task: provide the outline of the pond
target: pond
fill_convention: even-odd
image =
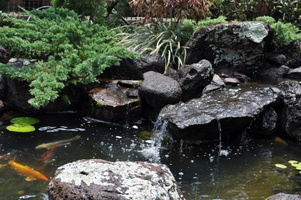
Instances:
[[[291,160],[301,161],[301,147],[289,141],[285,141],[278,138],[252,140],[246,145],[233,145],[216,142],[216,143],[189,144],[180,142],[169,144],[164,142],[159,151],[151,146],[149,135],[155,124],[143,122],[129,126],[105,123],[76,113],[70,113],[30,115],[6,113],[1,117],[4,123],[1,128],[0,141],[1,152],[0,169],[0,189],[1,199],[9,200],[24,199],[47,199],[47,188],[48,182],[39,180],[31,181],[26,181],[24,176],[20,176],[17,172],[4,165],[16,155],[16,162],[36,169],[51,179],[57,167],[76,160],[95,158],[113,161],[142,161],[159,162],[165,164],[170,168],[187,200],[211,199],[264,199],[271,195],[280,192],[295,194],[301,194],[301,174],[287,163]],[[16,116],[36,117],[41,121],[35,125],[36,131],[29,133],[15,133],[7,131],[5,127],[10,123],[9,119]],[[71,142],[63,146],[59,146],[48,152],[46,162],[41,162],[41,157],[47,150],[38,150],[34,148],[38,145],[44,143],[72,138],[79,135],[80,139]],[[289,167],[285,169],[277,168],[274,164],[284,164]]]

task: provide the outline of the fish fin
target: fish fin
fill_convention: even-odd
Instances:
[[[37,180],[33,177],[28,177],[24,180],[28,181],[32,181]]]

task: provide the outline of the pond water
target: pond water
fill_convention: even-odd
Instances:
[[[244,145],[229,145],[217,143],[189,144],[180,142],[171,144],[163,143],[159,151],[152,146],[149,134],[153,130],[154,124],[143,122],[134,126],[124,126],[104,123],[100,121],[74,113],[59,114],[36,115],[8,114],[3,115],[4,124],[1,128],[0,141],[1,155],[5,155],[6,159],[0,159],[0,199],[6,200],[29,199],[47,199],[47,189],[48,182],[37,180],[29,182],[12,169],[3,165],[7,163],[7,159],[11,159],[16,155],[16,162],[32,167],[51,179],[57,167],[76,160],[95,158],[113,161],[142,161],[159,162],[167,165],[174,175],[186,199],[191,200],[208,199],[212,200],[223,199],[264,199],[271,195],[280,192],[295,194],[301,194],[301,174],[287,163],[291,160],[301,161],[300,146],[291,142],[277,139],[253,140]],[[16,116],[36,117],[41,121],[35,125],[37,131],[30,133],[14,133],[6,130],[5,126],[9,124],[9,119]],[[48,155],[47,162],[38,162],[45,150],[35,150],[36,145],[44,143],[72,138],[78,134],[82,138],[68,144],[55,148]],[[277,163],[288,165],[287,170],[274,167]]]

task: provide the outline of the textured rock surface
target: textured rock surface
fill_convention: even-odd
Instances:
[[[147,102],[147,104],[154,108],[161,108],[166,105],[179,102],[181,99],[182,91],[180,86],[178,82],[175,80],[169,77],[163,75],[159,73],[151,71],[144,73],[144,80],[140,88],[139,89],[139,93],[142,98]]]
[[[211,81],[213,77],[214,73],[214,71],[210,62],[206,60],[202,60],[197,63],[192,64],[190,65],[186,65],[179,70],[179,76],[181,77],[179,81],[180,84],[183,92],[182,99],[183,101],[187,101],[193,98],[201,97],[202,93],[202,92],[206,85],[208,85]]]
[[[214,91],[204,95],[198,99],[194,99],[184,103],[182,102],[177,104],[165,106],[161,111],[159,116],[164,120],[168,121],[167,129],[172,136],[177,139],[198,140],[213,140],[219,138],[219,122],[222,130],[222,135],[225,137],[232,137],[236,134],[241,134],[245,129],[249,127],[251,122],[268,107],[275,103],[278,96],[271,88],[267,87],[250,86],[246,85],[245,87]]]
[[[279,84],[279,88],[281,91],[281,96],[280,94],[281,99],[283,102],[282,114],[280,118],[282,127],[286,132],[289,135],[299,141],[301,141],[301,90],[301,86],[299,82],[293,81],[284,81]]]
[[[128,81],[114,80],[107,80],[105,81],[101,81],[101,86],[93,88],[88,92],[89,94],[88,102],[84,105],[85,109],[84,110],[87,115],[97,119],[117,123],[130,123],[136,121],[141,118],[141,110],[140,99],[138,95],[138,88],[140,84],[140,81],[126,80]]]
[[[94,199],[111,200],[128,200],[132,199],[155,200],[180,200],[184,199],[179,191],[174,178],[169,169],[165,165],[148,163],[146,162],[112,162],[96,159],[89,160],[81,160],[61,166],[57,170],[54,177],[49,184],[48,192],[50,200],[73,200],[77,199],[86,200]]]
[[[214,68],[227,67],[250,76],[254,76],[254,74],[263,68],[265,60],[264,56],[266,45],[270,38],[270,29],[267,24],[260,22],[236,22],[199,28],[190,39],[187,45],[189,47],[187,57],[187,64],[196,63],[202,59],[210,60]]]
[[[301,196],[299,195],[287,194],[283,193],[279,193],[279,194],[274,195],[266,199],[267,200],[301,200]]]

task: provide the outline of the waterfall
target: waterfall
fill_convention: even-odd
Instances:
[[[159,163],[160,161],[160,151],[162,148],[162,142],[165,136],[166,137],[167,136],[166,132],[167,124],[168,126],[168,121],[164,120],[160,117],[158,117],[155,124],[154,123],[154,127],[152,131],[151,141],[148,142],[147,145],[143,145],[141,150],[140,153],[151,162],[155,162]]]
[[[228,156],[229,152],[229,151],[222,148],[222,128],[220,119],[217,118],[216,121],[217,121],[219,136],[219,141],[218,150],[219,156],[225,155],[223,156]]]

